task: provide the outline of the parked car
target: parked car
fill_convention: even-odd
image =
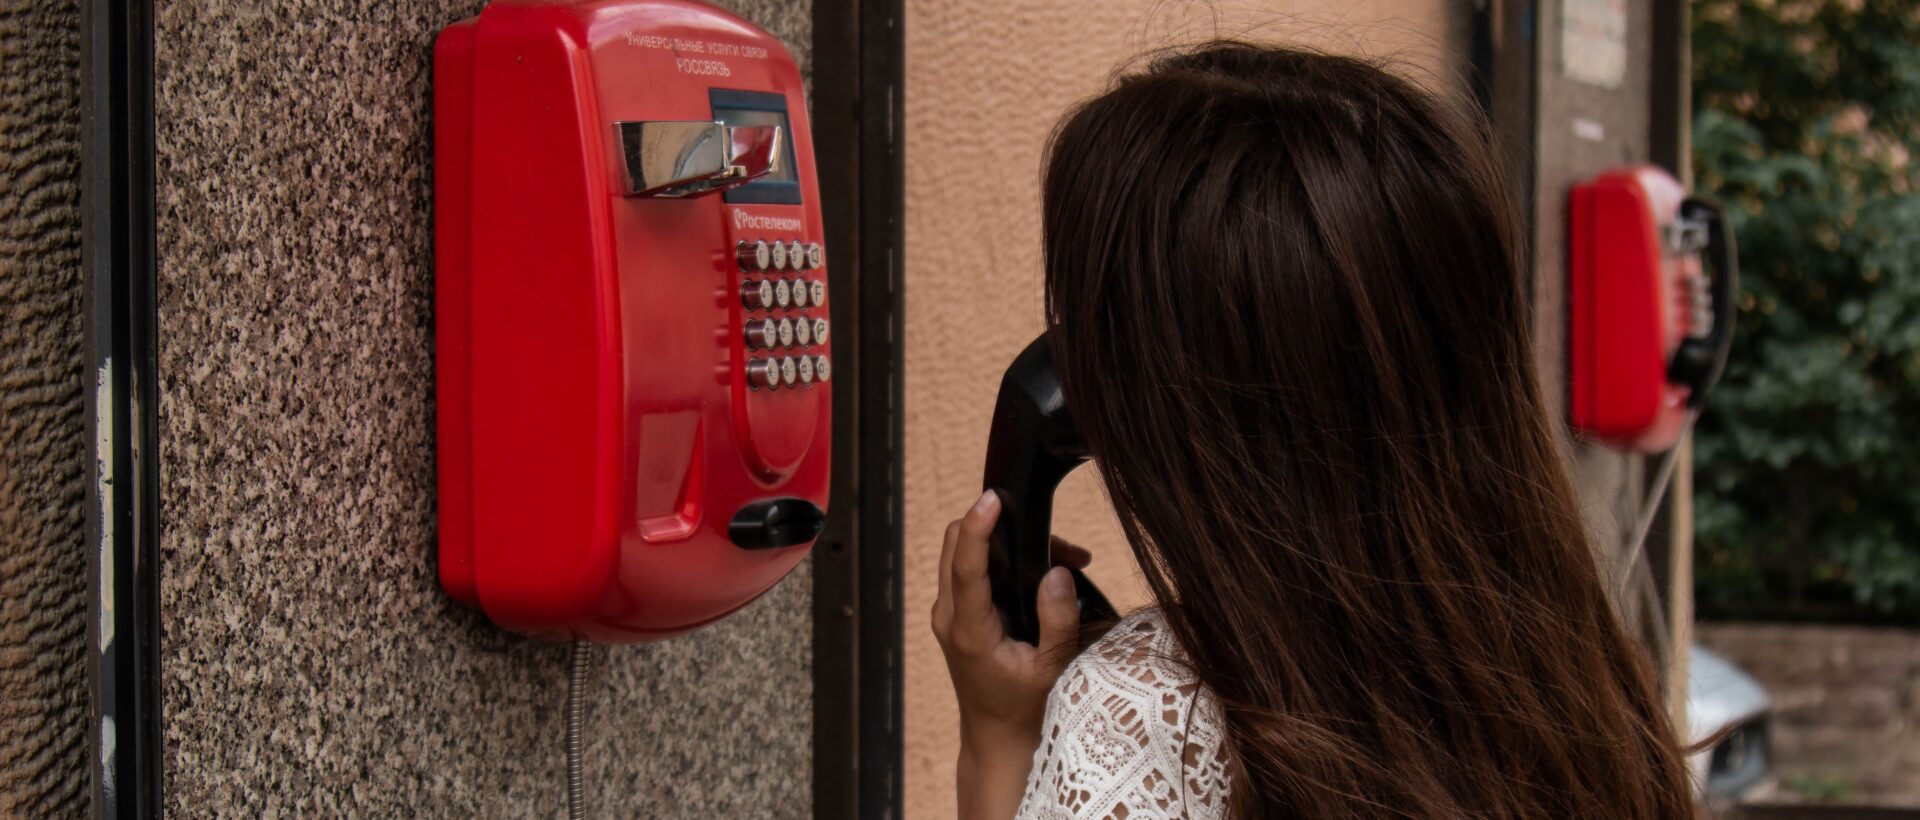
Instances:
[[[1717,800],[1737,799],[1768,777],[1773,765],[1769,731],[1772,704],[1766,692],[1744,671],[1710,650],[1696,645],[1692,650],[1689,666],[1687,715],[1689,725],[1688,744],[1697,744],[1726,732],[1715,744],[1694,754],[1690,761],[1703,796]]]

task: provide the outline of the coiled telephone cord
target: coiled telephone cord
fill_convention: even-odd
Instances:
[[[569,656],[569,671],[565,712],[565,748],[568,813],[570,820],[586,820],[584,781],[585,724],[587,701],[586,688],[590,678],[593,656],[593,644],[585,640],[576,640],[571,645]]]

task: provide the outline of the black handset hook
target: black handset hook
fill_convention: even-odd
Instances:
[[[1043,334],[1018,355],[1005,373],[996,402],[985,467],[984,489],[997,492],[1002,508],[990,541],[989,572],[994,600],[1009,636],[1037,645],[1039,628],[1035,601],[1040,582],[1051,566],[1051,518],[1053,494],[1064,477],[1091,457],[1067,409],[1047,335]],[[1073,570],[1083,621],[1110,618],[1116,614],[1107,599],[1078,569]]]
[[[1711,299],[1714,326],[1706,336],[1685,338],[1676,350],[1669,371],[1669,381],[1690,386],[1689,406],[1696,409],[1702,406],[1706,393],[1720,379],[1729,358],[1736,319],[1736,299],[1739,291],[1736,243],[1727,217],[1720,205],[1701,198],[1690,197],[1681,204],[1679,216],[1684,220],[1704,222],[1709,230],[1705,258],[1712,268]]]

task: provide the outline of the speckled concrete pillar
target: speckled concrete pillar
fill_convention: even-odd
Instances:
[[[479,11],[477,0],[159,0],[156,8],[163,653],[166,805],[172,815],[525,817],[563,814],[562,702],[565,648],[510,636],[444,598],[434,578],[430,46],[438,28]],[[758,603],[715,628],[661,644],[604,651],[593,691],[587,783],[599,817],[797,817],[809,814],[811,769],[810,580],[804,567]],[[739,0],[734,7],[777,34],[807,66],[811,11],[806,0]]]
[[[0,817],[77,816],[85,810],[87,759],[87,555],[83,532],[87,450],[83,395],[85,380],[79,187],[81,18],[74,0],[11,0],[0,7]]]

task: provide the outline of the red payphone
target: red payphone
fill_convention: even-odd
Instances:
[[[832,364],[820,203],[801,77],[789,52],[765,32],[715,7],[685,0],[497,0],[476,17],[445,28],[435,45],[436,342],[438,402],[439,574],[444,590],[510,629],[546,638],[628,643],[665,638],[723,618],[769,589],[798,564],[822,528],[828,488]]]
[[[1689,412],[1696,408],[1724,366],[1732,337],[1737,276],[1734,242],[1722,211],[1710,202],[1688,197],[1679,182],[1659,168],[1643,166],[1607,171],[1573,188],[1570,201],[1569,320],[1569,414],[1573,428],[1609,446],[1654,453],[1671,448],[1683,434]]]

